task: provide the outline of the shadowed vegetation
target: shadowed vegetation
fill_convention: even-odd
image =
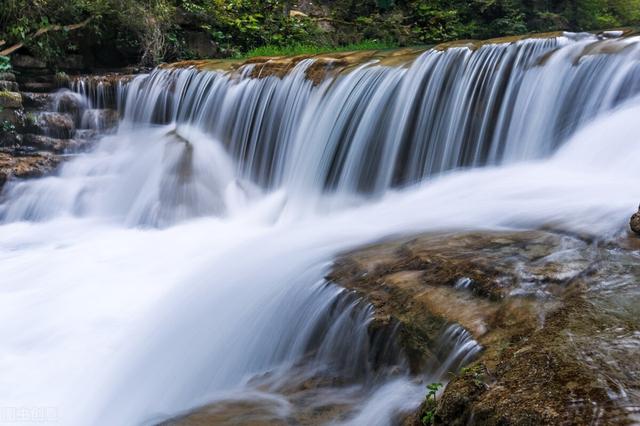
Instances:
[[[231,57],[314,53],[337,49],[344,50],[430,44],[459,39],[492,37],[555,30],[594,30],[632,25],[640,21],[640,0],[363,0],[320,0],[313,2],[303,0],[4,0],[0,13],[0,51],[23,43],[17,53],[29,53],[53,64],[70,54],[78,54],[90,59],[89,64],[114,66],[136,63],[154,65],[160,62],[205,57]]]

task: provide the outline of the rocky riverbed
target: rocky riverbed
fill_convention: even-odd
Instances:
[[[397,421],[405,425],[424,425],[427,412],[438,425],[496,424],[531,425],[633,424],[640,420],[640,361],[636,355],[640,347],[640,239],[630,236],[608,244],[581,236],[545,231],[484,231],[428,234],[391,239],[346,253],[337,258],[327,281],[344,287],[376,309],[370,331],[372,341],[379,330],[396,330],[394,337],[408,360],[408,367],[416,381],[446,383],[435,402],[426,400],[413,414],[399,413]],[[358,400],[326,398],[327,391],[338,392],[334,381],[317,377],[296,382],[297,373],[292,371],[288,385],[278,385],[282,399],[256,398],[218,401],[165,423],[172,425],[239,424],[311,424],[350,418]],[[275,390],[267,376],[254,379],[257,390]],[[444,344],[452,333],[465,338],[466,348]],[[469,356],[463,363],[459,362],[464,354]]]
[[[63,73],[54,74],[34,59],[26,62],[18,57],[17,63],[25,63],[28,67],[11,72],[0,73],[0,189],[7,180],[46,176],[53,173],[60,163],[74,154],[85,150],[92,145],[99,133],[108,132],[116,126],[119,119],[115,103],[116,85],[121,76],[116,74],[91,77],[70,77]],[[75,84],[80,89],[73,92],[67,89]]]
[[[345,255],[337,260],[329,279],[357,292],[376,307],[378,323],[397,321],[401,326],[403,343],[416,374],[429,367],[440,331],[448,324],[461,324],[485,349],[477,360],[460,371],[452,371],[444,380],[451,379],[435,406],[423,405],[410,423],[418,425],[427,410],[433,411],[436,424],[450,425],[481,424],[631,424],[640,420],[640,360],[637,356],[640,345],[640,240],[632,237],[617,244],[605,244],[573,236],[540,231],[524,232],[482,232],[424,235],[380,243]]]

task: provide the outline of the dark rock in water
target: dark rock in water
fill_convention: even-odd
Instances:
[[[64,90],[55,94],[55,96],[52,104],[57,112],[61,112],[73,114],[75,116],[80,118],[81,112],[88,107],[87,103],[80,95],[69,90]]]
[[[118,112],[113,109],[88,109],[83,112],[81,123],[81,127],[87,129],[93,129],[97,130],[104,129],[110,129],[114,127],[118,124],[119,116]]]
[[[632,216],[630,220],[630,227],[632,231],[636,234],[640,236],[640,208],[638,212],[637,212],[633,215]]]
[[[19,89],[19,84],[14,81],[12,81],[0,80],[0,91],[4,91],[17,92]]]
[[[21,94],[17,92],[11,91],[0,91],[0,108],[4,108],[17,109],[21,108],[23,100]]]
[[[32,117],[25,126],[28,133],[32,133],[62,139],[69,139],[73,137],[75,129],[74,119],[69,114],[48,112],[43,112],[31,117]]]
[[[51,105],[52,101],[52,95],[48,93],[22,92],[22,99],[25,107],[30,108],[35,108],[42,109],[46,108]]]
[[[21,128],[24,124],[25,117],[24,113],[21,109],[3,108],[0,111],[0,123],[7,122],[17,128]]]
[[[20,146],[22,143],[22,135],[14,131],[0,131],[0,147],[9,147]]]

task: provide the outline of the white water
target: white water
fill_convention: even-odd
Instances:
[[[355,424],[389,424],[398,412],[418,406],[423,388],[404,373],[378,376],[367,369],[366,311],[352,306],[354,314],[322,321],[340,291],[321,282],[335,253],[392,234],[440,229],[533,228],[548,225],[607,238],[621,232],[640,199],[640,100],[630,92],[638,83],[637,73],[626,73],[632,84],[617,83],[610,75],[574,69],[567,57],[585,41],[560,40],[519,53],[539,56],[559,44],[568,46],[540,68],[522,70],[512,115],[496,122],[511,129],[497,143],[495,133],[478,152],[514,151],[509,158],[469,157],[468,161],[438,161],[460,150],[464,140],[480,141],[477,136],[458,137],[443,129],[460,125],[447,122],[434,131],[446,133],[444,137],[412,137],[409,159],[415,161],[428,146],[452,145],[436,156],[416,163],[404,184],[456,166],[496,165],[446,173],[402,189],[390,189],[397,146],[405,102],[386,108],[384,99],[409,97],[409,75],[436,75],[434,69],[420,70],[434,53],[428,53],[407,71],[366,67],[335,83],[313,88],[297,72],[283,81],[242,79],[235,86],[219,75],[182,72],[175,89],[184,95],[168,101],[166,87],[137,80],[128,88],[126,118],[117,135],[106,137],[95,151],[65,164],[59,176],[9,185],[0,212],[5,221],[0,227],[0,415],[10,423],[22,423],[43,412],[46,421],[75,425],[97,424],[120,425],[152,423],[210,401],[255,393],[250,381],[268,370],[282,381],[312,348],[313,359],[304,361],[308,370],[330,372],[354,380],[361,410],[347,419]],[[562,109],[577,110],[566,122],[580,129],[565,143],[560,136],[551,146],[543,136]],[[605,69],[638,69],[637,49],[634,44],[622,54],[595,56]],[[572,85],[594,105],[535,89],[554,82]],[[277,120],[262,98],[249,90],[253,85],[285,97],[268,105],[285,108]],[[370,146],[380,115],[396,117],[386,123],[394,131]],[[170,105],[160,121],[179,121],[176,137],[175,125],[151,126],[153,105]],[[339,172],[323,158],[349,145]],[[345,105],[368,107],[341,123],[342,115],[331,112]],[[605,102],[603,94],[629,90],[626,103]],[[496,121],[494,113],[474,125],[479,132],[488,132],[485,124]],[[349,87],[367,92],[366,101],[344,94]],[[452,102],[445,113],[430,116],[441,121],[464,102]],[[389,151],[367,164],[366,149]],[[362,123],[339,137],[327,130]],[[267,153],[256,152],[256,142],[273,141]],[[311,344],[320,325],[325,325],[324,340]],[[176,110],[187,102],[201,102],[202,107],[185,107],[182,117]],[[460,80],[478,81],[473,68]],[[186,83],[200,78],[209,89]],[[449,56],[466,55],[477,61],[471,53],[454,50]],[[259,136],[248,128],[270,129]],[[411,118],[404,128],[421,126]],[[164,80],[168,73],[157,73],[152,78]],[[215,83],[229,92],[213,92]],[[341,351],[347,341],[356,350]],[[548,106],[533,106],[545,97]],[[421,92],[424,103],[434,99]],[[468,110],[453,117],[467,118]],[[390,88],[396,79],[403,87]]]

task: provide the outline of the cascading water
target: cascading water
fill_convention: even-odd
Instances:
[[[351,401],[337,417],[322,420],[387,425],[419,404],[423,387],[408,374],[390,329],[383,338],[370,335],[371,307],[322,280],[333,257],[339,252],[390,234],[440,229],[556,226],[606,237],[618,232],[640,197],[639,177],[640,44],[636,38],[600,40],[584,35],[485,45],[474,51],[464,47],[427,51],[406,67],[384,67],[371,62],[316,84],[305,77],[312,60],[302,61],[286,77],[251,78],[251,66],[234,73],[158,70],[123,85],[119,133],[104,137],[94,151],[64,164],[57,176],[7,184],[0,207],[0,277],[0,341],[0,400],[8,407],[51,407],[62,424],[140,424],[160,422],[212,401],[259,399],[278,402],[273,409],[285,417],[305,405],[284,390],[300,381],[332,378],[313,401]],[[462,363],[479,349],[462,330],[453,328],[442,338],[452,357],[441,356],[444,370]]]

